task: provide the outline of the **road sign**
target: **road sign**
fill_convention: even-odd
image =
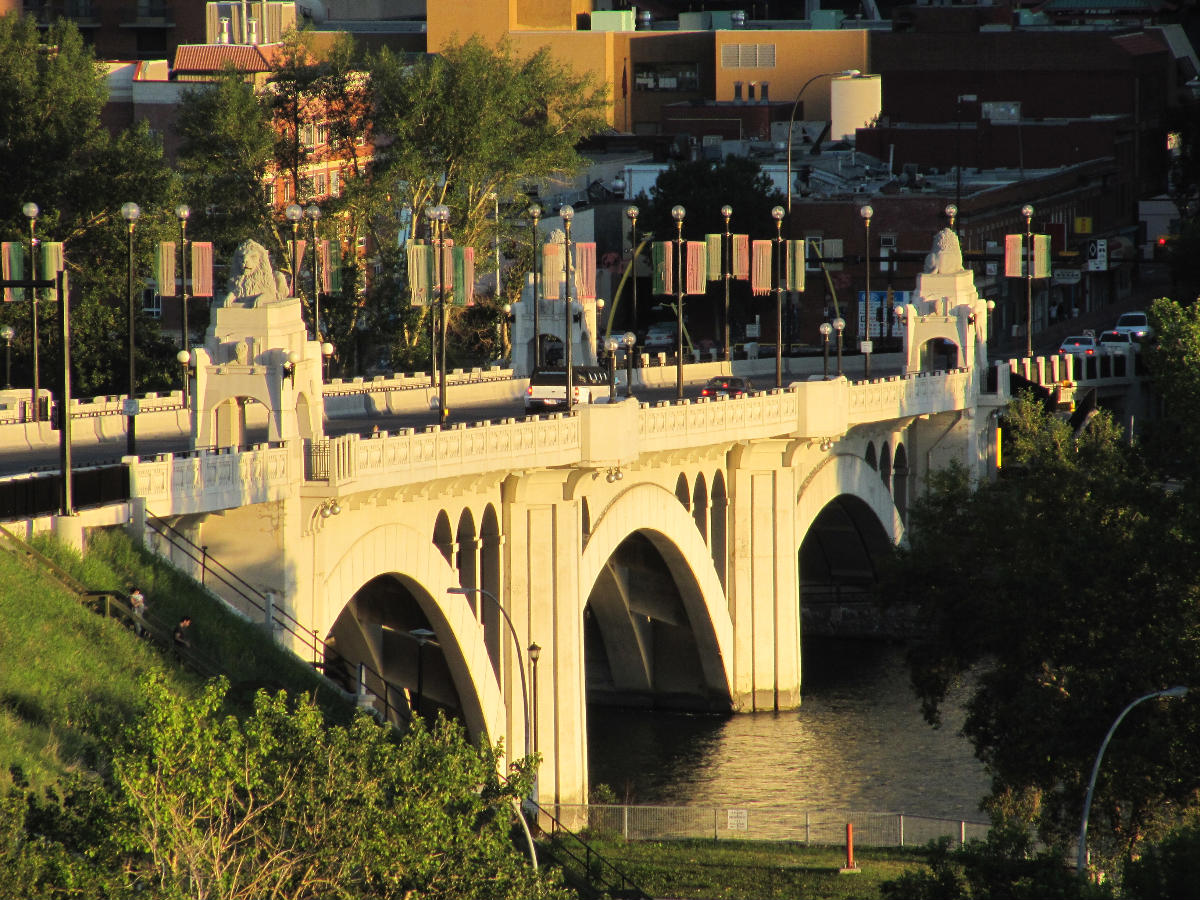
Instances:
[[[1054,268],[1052,275],[1052,280],[1054,284],[1063,285],[1069,285],[1081,283],[1082,278],[1082,272],[1078,269]]]
[[[1087,251],[1087,261],[1086,266],[1089,271],[1106,271],[1108,268],[1108,244],[1107,239],[1098,239],[1089,241]]]

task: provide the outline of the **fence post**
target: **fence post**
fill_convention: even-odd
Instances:
[[[718,829],[719,825],[718,818],[718,809],[713,807],[713,828],[714,842],[718,842]]]
[[[960,820],[960,847],[965,845],[965,821]]]
[[[623,821],[623,837],[626,842],[630,841],[629,822],[629,805],[627,804],[622,805]]]
[[[805,816],[805,843],[806,845],[810,844],[811,840],[810,818],[810,814],[806,809]]]
[[[201,549],[202,551],[202,562],[201,581],[202,587],[206,587],[207,553],[208,549],[207,545],[202,545]]]
[[[899,846],[902,847],[905,845],[904,827],[904,814],[899,814]]]

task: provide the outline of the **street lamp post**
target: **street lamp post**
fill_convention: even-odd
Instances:
[[[610,384],[609,398],[610,402],[615,402],[617,394],[616,381],[616,358],[617,350],[620,345],[616,338],[610,337],[605,340],[605,346],[608,356],[608,365]]]
[[[843,341],[843,335],[846,324],[844,319],[840,316],[834,319],[832,324],[833,328],[836,332],[837,350],[837,376],[841,377],[843,373],[842,357]]]
[[[136,222],[140,215],[140,207],[135,202],[125,202],[120,209],[120,213],[127,223],[128,300],[127,313],[128,337],[128,383],[127,410],[127,455],[136,455],[136,440],[135,427],[136,417],[134,413],[136,389],[135,337],[135,285],[134,232]]]
[[[534,641],[528,648],[529,658],[531,663],[532,715],[533,722],[532,735],[532,752],[536,756],[538,752],[538,682],[537,669],[542,648]]]
[[[190,348],[188,320],[188,293],[186,238],[186,227],[190,214],[190,208],[185,204],[181,204],[176,207],[175,212],[179,222],[180,230],[180,291],[181,313],[181,351],[187,353]],[[185,366],[183,380],[183,394],[184,405],[188,406],[189,384],[189,379]]]
[[[439,206],[433,205],[425,208],[430,230],[430,244],[435,255],[433,277],[437,284],[438,299],[435,303],[431,287],[428,301],[430,309],[429,324],[431,388],[436,387],[438,379],[437,334],[438,305],[443,287],[441,280],[440,256],[441,250],[441,228],[439,216]]]
[[[625,333],[622,339],[625,349],[625,353],[627,384],[626,397],[633,397],[633,367],[634,347],[636,343],[636,335],[632,330]]]
[[[297,203],[291,203],[285,209],[285,216],[291,222],[292,234],[292,279],[291,292],[294,297],[300,297],[299,255],[298,236],[299,223],[303,216],[303,210]]]
[[[314,337],[318,342],[322,341],[322,333],[320,323],[320,283],[318,275],[317,223],[321,216],[321,208],[315,203],[311,203],[305,210],[305,215],[309,220],[311,251],[311,272],[313,291],[313,307]]]
[[[1025,245],[1026,265],[1025,275],[1027,288],[1026,293],[1027,306],[1026,327],[1026,357],[1032,357],[1032,291],[1033,269],[1033,255],[1031,221],[1034,214],[1034,207],[1030,204],[1025,204],[1020,211],[1026,221]]]
[[[870,352],[869,348],[871,340],[870,327],[872,306],[870,285],[871,265],[871,248],[870,231],[873,209],[868,203],[860,208],[860,214],[865,224],[865,305],[866,313],[865,317],[867,334],[863,337],[865,366],[864,372],[866,380],[870,380]]]
[[[568,204],[561,207],[560,212],[564,225],[565,310],[564,351],[566,410],[569,416],[573,406],[574,381],[573,372],[573,339],[572,330],[573,318],[571,306],[573,271],[571,248],[571,227],[574,214],[573,206]]]
[[[408,635],[416,641],[418,646],[417,687],[414,708],[415,714],[420,715],[423,695],[423,652],[426,645],[431,644],[436,644],[435,633],[430,629],[421,627],[409,630]]]
[[[637,268],[638,270],[638,240],[637,219],[640,211],[636,205],[629,205],[624,212],[629,219],[631,224],[631,258],[632,302],[631,331],[636,332],[638,324]]]
[[[12,326],[6,324],[0,330],[0,338],[4,339],[6,347],[5,360],[5,390],[11,389],[11,347],[13,338],[15,333]]]
[[[446,236],[450,214],[449,207],[443,204],[437,207],[440,233],[438,255],[439,277],[439,323],[438,327],[440,367],[439,388],[439,423],[443,428],[448,421],[447,384],[447,316],[446,277]],[[460,285],[459,290],[464,289]]]
[[[35,423],[41,421],[40,410],[39,359],[39,347],[37,305],[37,295],[35,289],[27,288],[27,298],[30,303],[31,318],[32,410]],[[36,223],[40,210],[37,204],[31,201],[23,204],[22,211],[29,221],[29,246],[30,278],[34,279],[38,273],[35,259],[37,242],[36,235]]]
[[[827,322],[822,322],[819,329],[822,336],[823,346],[823,380],[829,380],[829,340],[832,329],[831,325]]]
[[[1185,696],[1190,690],[1185,686],[1176,686],[1168,689],[1152,692],[1139,697],[1128,704],[1115,719],[1102,742],[1093,765],[1083,807],[1077,853],[1077,874],[1082,875],[1086,868],[1087,856],[1086,843],[1090,808],[1098,773],[1104,753],[1117,728],[1128,713],[1137,705],[1148,700],[1161,697],[1177,698]]]
[[[782,387],[782,345],[783,341],[782,324],[782,294],[783,288],[782,251],[783,241],[781,228],[785,211],[781,206],[776,206],[770,211],[776,225],[775,250],[775,272],[776,318],[775,341],[776,345],[775,374],[775,383],[776,389]]]
[[[540,305],[540,279],[541,261],[538,223],[542,212],[541,207],[536,203],[527,208],[532,219],[533,241],[533,319],[534,341],[534,369],[541,367],[541,341],[539,309]]]
[[[675,205],[671,210],[671,214],[676,223],[677,228],[676,247],[676,279],[677,301],[676,307],[677,319],[677,360],[676,364],[677,372],[676,384],[678,401],[684,398],[683,379],[683,311],[685,280],[685,265],[684,240],[682,234],[683,222],[687,212],[682,205]]]
[[[724,221],[724,228],[722,244],[722,274],[724,285],[724,305],[723,320],[724,342],[724,357],[727,362],[732,360],[731,349],[730,310],[730,295],[732,272],[732,237],[730,227],[730,222],[733,211],[732,207],[727,204],[722,206],[720,211]]]
[[[806,89],[816,80],[827,77],[856,77],[862,75],[859,69],[848,69],[839,72],[821,73],[813,76],[807,80],[797,93],[790,113],[788,130],[786,170],[787,187],[786,198],[786,211],[790,214],[792,207],[792,151],[794,124],[797,111],[802,97]]]

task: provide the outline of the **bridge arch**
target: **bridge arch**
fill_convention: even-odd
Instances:
[[[796,513],[796,534],[802,540],[824,508],[839,496],[850,495],[857,498],[873,512],[893,545],[898,543],[903,539],[904,527],[902,517],[887,486],[880,478],[880,473],[871,468],[864,459],[852,454],[836,454],[812,473],[801,486],[797,496]]]
[[[430,539],[408,525],[393,522],[377,526],[359,536],[332,566],[322,589],[329,601],[320,612],[316,626],[322,634],[328,634],[343,609],[362,587],[379,576],[391,576],[409,590],[436,634],[461,703],[464,720],[471,735],[493,741],[504,735],[506,747],[516,754],[523,743],[523,734],[506,735],[505,703],[485,643],[483,630],[476,620],[467,597],[447,594],[451,587],[459,587],[458,574]]]
[[[610,561],[626,539],[638,534],[648,541],[662,558],[678,591],[698,653],[704,688],[709,699],[720,698],[721,703],[731,703],[732,684],[733,625],[726,605],[723,588],[708,545],[702,537],[690,512],[680,503],[670,501],[680,496],[652,483],[641,483],[622,491],[603,510],[595,521],[579,564],[580,608],[576,611],[582,622],[593,587],[607,575]]]

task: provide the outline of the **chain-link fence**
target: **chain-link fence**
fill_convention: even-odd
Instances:
[[[765,840],[794,841],[809,844],[839,845],[845,842],[847,824],[853,824],[855,845],[864,846],[919,846],[946,836],[955,844],[985,837],[990,827],[987,823],[886,812],[871,812],[839,810],[799,810],[777,807],[726,807],[558,804],[552,809],[558,819],[574,822],[592,834],[629,840],[663,840],[697,838],[717,840]]]

